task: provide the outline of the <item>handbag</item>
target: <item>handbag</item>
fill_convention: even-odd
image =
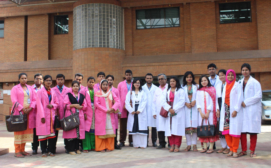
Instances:
[[[19,113],[19,115],[12,115],[14,114],[14,110],[15,106],[17,107],[19,103],[17,101],[14,105],[10,115],[7,115],[5,119],[6,121],[6,123],[7,131],[12,132],[14,132],[23,131],[27,129],[27,114],[22,114],[21,110]]]
[[[199,125],[197,128],[197,136],[201,138],[207,138],[215,136],[215,127],[214,125],[210,125],[208,120],[208,125],[203,126],[203,123],[204,119],[202,119],[202,123],[200,127]]]
[[[60,130],[61,128],[61,123],[59,118],[57,114],[55,117],[54,124],[54,129],[56,130]]]
[[[164,109],[162,105],[160,112],[160,115],[165,118],[169,117],[168,116],[168,114],[169,112]],[[166,95],[166,100],[168,104],[172,107],[173,105],[173,103],[168,101],[168,99]]]
[[[79,127],[80,123],[79,117],[79,113],[75,112],[74,114],[70,108],[71,115],[67,117],[63,117],[64,118],[60,120],[61,124],[61,128],[62,127],[64,131],[68,131],[73,129]],[[64,109],[64,116],[65,116],[66,109],[67,105],[66,105]]]

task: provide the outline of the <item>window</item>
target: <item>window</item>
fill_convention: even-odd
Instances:
[[[2,20],[0,20],[0,38],[3,38],[4,36],[4,21]]]
[[[69,20],[68,15],[58,15],[60,16],[55,16],[54,21],[54,34],[68,34],[69,28],[68,22]]]
[[[147,29],[156,28],[175,27],[179,27],[180,25],[180,23],[179,8],[177,7],[173,8],[168,8],[154,9],[138,10],[136,11],[137,25],[137,29]]]
[[[251,22],[251,2],[240,2],[238,3],[225,3],[219,4],[220,19],[220,23],[222,24],[227,23],[236,23],[247,22]]]

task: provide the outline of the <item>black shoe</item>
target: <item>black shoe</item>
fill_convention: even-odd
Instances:
[[[215,142],[213,148],[215,151],[216,147],[216,143]]]
[[[155,142],[153,142],[153,147],[157,147],[157,143]]]
[[[125,143],[124,142],[120,142],[120,147],[125,147]]]
[[[120,150],[121,150],[121,146],[119,145],[115,145],[115,149]]]
[[[155,149],[160,149],[165,148],[165,146],[160,145]]]
[[[131,147],[133,147],[133,142],[130,142],[129,145]]]
[[[34,155],[38,154],[37,151],[38,150],[33,150],[32,154]]]
[[[65,153],[68,154],[69,154],[69,152],[66,148],[65,150]]]

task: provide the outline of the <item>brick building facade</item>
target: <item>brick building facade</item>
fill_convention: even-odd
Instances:
[[[240,74],[240,65],[245,62],[252,64],[252,72],[262,85],[263,90],[271,89],[270,81],[271,73],[271,0],[265,0],[128,0],[56,0],[52,1],[42,0],[28,0],[21,4],[16,4],[9,1],[0,1],[0,87],[3,91],[3,104],[0,104],[0,121],[7,115],[11,105],[9,91],[18,80],[18,74],[25,71],[28,75],[30,84],[35,73],[50,74],[54,78],[59,73],[65,74],[68,85],[72,80],[75,73],[83,73],[85,77],[96,76],[98,71],[103,71],[107,74],[113,74],[115,78],[115,86],[121,81],[126,69],[131,69],[136,77],[143,77],[148,71],[157,76],[160,72],[169,75],[182,75],[188,70],[193,71],[197,76],[207,73],[207,65],[212,62],[216,64],[219,69],[227,69],[231,68]],[[67,20],[68,31],[60,33],[56,32],[56,20],[57,16],[66,16]]]

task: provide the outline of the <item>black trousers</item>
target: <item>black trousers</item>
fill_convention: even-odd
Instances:
[[[78,139],[74,139],[72,140],[66,140],[66,149],[70,152],[74,152],[78,150],[79,150],[79,140]]]
[[[56,154],[54,153],[56,153],[56,149],[58,136],[59,131],[57,130],[55,130],[55,136],[57,137],[53,138],[53,142],[55,147],[54,151],[52,153]]]
[[[116,129],[116,134],[115,141],[115,145],[116,147],[118,143],[117,138],[118,133],[118,129]]]
[[[151,135],[152,143],[153,143],[157,141],[157,131],[156,127],[151,127]],[[148,128],[148,132],[147,130],[148,134],[147,138],[148,136],[147,141],[148,143],[149,135],[149,126]]]
[[[48,152],[54,153],[55,149],[54,137],[53,139],[49,139],[41,141],[40,140],[41,149],[43,154],[46,153],[48,147]]]
[[[127,131],[127,118],[121,118],[120,121],[120,142],[124,143],[126,141]],[[129,143],[133,142],[132,141],[132,135],[129,135]]]
[[[39,145],[38,136],[36,134],[36,128],[34,128],[33,131],[33,137],[32,150],[37,150]]]
[[[159,144],[164,147],[165,147],[165,146],[167,142],[165,140],[165,132],[163,131],[158,131]],[[169,142],[168,140],[168,145],[170,145]]]

